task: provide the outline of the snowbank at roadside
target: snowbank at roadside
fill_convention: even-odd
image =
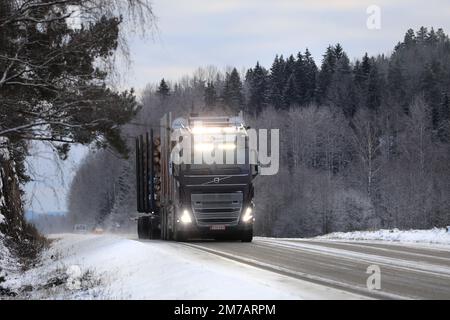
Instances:
[[[435,244],[450,245],[450,233],[445,229],[434,228],[430,230],[411,230],[403,231],[398,229],[370,231],[359,231],[343,233],[344,232],[339,232],[317,237],[316,239],[327,239],[350,240],[375,240],[396,242],[409,243],[416,243]]]

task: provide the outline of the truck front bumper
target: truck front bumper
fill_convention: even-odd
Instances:
[[[206,239],[229,238],[238,238],[244,234],[253,230],[253,222],[245,223],[241,222],[236,225],[220,225],[202,226],[198,226],[195,222],[188,224],[184,224],[180,222],[177,227],[178,227],[179,232],[182,232],[186,238],[193,239],[197,238]]]

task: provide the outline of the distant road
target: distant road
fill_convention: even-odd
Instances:
[[[343,290],[365,296],[369,298],[386,299],[450,299],[450,248],[414,245],[356,241],[304,240],[284,240],[264,238],[256,238],[253,243],[200,241],[184,243],[179,245],[192,247],[199,250],[292,277]],[[381,272],[381,290],[368,290],[366,283],[370,274],[365,273],[370,265],[377,265]]]

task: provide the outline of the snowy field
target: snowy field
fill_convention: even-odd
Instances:
[[[396,229],[388,230],[366,231],[360,231],[344,233],[339,232],[318,237],[315,239],[334,240],[365,240],[384,241],[406,243],[432,244],[445,245],[450,245],[450,233],[445,229],[434,228],[430,230],[415,230],[403,231]]]
[[[359,299],[359,296],[266,271],[203,252],[177,243],[158,241],[139,241],[111,235],[83,235],[66,234],[55,236],[52,248],[44,253],[41,264],[23,274],[17,273],[8,276],[2,286],[18,294],[16,298],[25,299]]]

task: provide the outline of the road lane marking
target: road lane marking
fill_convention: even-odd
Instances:
[[[385,292],[383,291],[369,291],[366,287],[354,285],[318,276],[271,264],[260,261],[210,248],[207,248],[203,246],[190,243],[182,243],[186,246],[220,256],[224,258],[267,270],[303,280],[330,287],[358,294],[368,298],[385,299],[404,300],[413,299],[413,298]]]
[[[399,259],[382,256],[351,251],[343,249],[336,249],[307,243],[297,244],[290,244],[285,242],[267,241],[258,239],[256,243],[260,242],[261,244],[293,250],[293,251],[297,250],[304,251],[346,259],[355,260],[369,263],[370,264],[376,263],[382,265],[403,270],[429,274],[439,277],[450,278],[450,268],[435,265],[427,263],[420,263],[416,261],[412,262],[408,262]]]

